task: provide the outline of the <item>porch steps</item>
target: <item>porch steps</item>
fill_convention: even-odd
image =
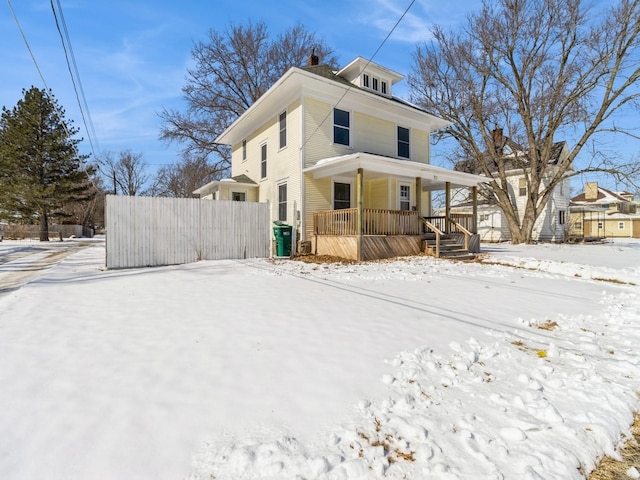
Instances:
[[[464,260],[471,260],[475,259],[475,255],[464,248],[464,236],[462,235],[451,234],[441,237],[440,246],[440,258],[444,258],[463,261]],[[423,235],[423,249],[424,253],[436,257],[436,242],[435,235],[425,234],[427,235]]]

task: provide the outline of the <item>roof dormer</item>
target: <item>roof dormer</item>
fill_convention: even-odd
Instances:
[[[336,74],[359,87],[387,97],[392,97],[392,86],[396,83],[402,80],[404,76],[375,63],[369,61],[361,57],[355,59]]]

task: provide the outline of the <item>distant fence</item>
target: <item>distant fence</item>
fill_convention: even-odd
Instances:
[[[61,240],[62,238],[77,237],[88,237],[90,238],[94,236],[94,231],[92,228],[80,225],[72,225],[50,224],[48,230],[50,240]],[[39,239],[40,231],[40,225],[35,225],[5,224],[3,232],[2,225],[0,225],[0,236],[4,236],[5,239],[21,240],[26,239]]]
[[[186,198],[181,199],[152,197],[120,196],[108,195],[106,199],[105,217],[106,233],[106,268],[123,268],[180,264],[204,260],[232,259],[269,257],[271,246],[269,205],[265,203],[226,201],[214,201]]]

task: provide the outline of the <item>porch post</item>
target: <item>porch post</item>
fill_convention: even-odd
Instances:
[[[422,215],[421,211],[422,201],[422,178],[420,177],[416,177],[415,184],[415,197],[416,209],[418,213],[419,217],[420,216]]]
[[[477,225],[478,219],[477,215],[478,215],[477,192],[477,186],[473,186],[472,189],[472,216],[473,214],[472,221],[472,233],[477,234],[478,232]]]
[[[445,233],[450,233],[450,227],[449,222],[451,203],[451,186],[450,182],[445,182],[445,217],[446,215],[445,224]]]
[[[357,174],[356,185],[357,207],[357,237],[358,235],[357,244],[357,260],[360,261],[362,260],[362,245],[363,223],[363,169],[358,167]]]

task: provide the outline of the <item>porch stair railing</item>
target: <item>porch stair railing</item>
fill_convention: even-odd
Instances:
[[[438,258],[448,258],[462,260],[472,259],[476,257],[468,251],[472,234],[468,229],[450,217],[442,216],[444,217],[426,217],[421,219],[426,231],[423,237],[425,253],[429,254]]]

